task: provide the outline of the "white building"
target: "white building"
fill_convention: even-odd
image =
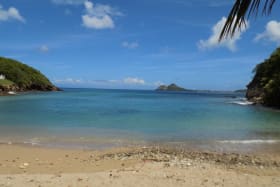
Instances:
[[[1,74],[0,76],[0,80],[4,80],[5,78],[5,76]]]

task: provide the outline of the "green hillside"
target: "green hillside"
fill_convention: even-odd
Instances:
[[[37,70],[33,68],[15,60],[6,58],[0,57],[0,75],[3,75],[7,78],[3,80],[0,80],[0,85],[2,88],[2,90],[6,88],[10,89],[9,86],[14,85],[12,90],[21,91],[36,90],[45,91],[49,91],[58,90],[46,77]]]
[[[15,83],[9,80],[5,79],[6,80],[0,80],[0,85],[5,86],[10,86],[15,84]]]
[[[246,95],[248,99],[261,104],[268,106],[280,108],[280,48],[278,48],[271,54],[270,58],[265,60],[264,62],[257,65],[254,71],[255,75],[253,79],[248,85],[248,90],[246,94]]]

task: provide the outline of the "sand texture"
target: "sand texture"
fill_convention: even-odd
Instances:
[[[278,155],[247,155],[216,153],[190,152],[179,150],[152,148],[126,148],[100,151],[56,149],[14,145],[0,145],[0,186],[36,187],[73,186],[112,186],[116,187],[127,186],[197,186],[238,186],[255,187],[259,186],[280,187],[280,159]]]

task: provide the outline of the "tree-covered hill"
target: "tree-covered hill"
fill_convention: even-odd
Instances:
[[[255,75],[252,81],[248,84],[247,88],[248,88],[246,95],[248,99],[257,103],[260,103],[266,106],[280,108],[280,48],[278,48],[271,54],[270,58],[265,60],[264,62],[257,65],[254,71]]]
[[[33,68],[15,60],[6,58],[0,57],[0,75],[4,75],[6,79],[5,80],[1,80],[0,85],[0,90],[5,91],[27,91],[31,90],[48,91],[53,91],[60,90],[56,87],[39,71]]]

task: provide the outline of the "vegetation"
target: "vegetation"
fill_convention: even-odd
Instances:
[[[274,5],[276,0],[236,0],[227,18],[227,20],[224,26],[220,35],[220,41],[225,37],[226,37],[230,35],[232,37],[236,31],[236,30],[241,29],[244,24],[246,27],[246,14],[249,18],[253,13],[256,17],[257,16],[260,9],[262,9],[262,15],[269,15]]]
[[[163,85],[160,86],[155,90],[160,91],[187,91],[187,90],[181,87],[180,87],[173,83],[174,84],[167,85],[169,86]]]
[[[0,57],[0,75],[5,75],[6,79],[1,81],[1,85],[4,86],[10,86],[13,82],[16,86],[12,89],[17,89],[18,91],[37,90],[48,91],[53,90],[57,90],[57,88],[43,75],[37,70],[33,68],[14,60],[6,58]]]
[[[239,89],[237,90],[233,91],[236,93],[246,93],[247,89]]]
[[[248,87],[247,95],[248,99],[253,101],[256,102],[261,103],[267,106],[275,107],[280,108],[280,48],[277,48],[272,54],[268,60],[267,58],[264,62],[257,65],[254,71],[255,75],[253,79],[249,84],[247,87]]]
[[[0,86],[10,86],[15,84],[15,83],[9,80],[5,79],[4,80],[0,80]]]
[[[255,67],[255,75],[252,81],[248,85],[246,95],[248,99],[257,103],[262,103],[263,105],[280,108],[280,47],[270,56],[271,57]],[[228,16],[219,38],[220,42],[224,38],[230,36],[232,38],[237,29],[241,29],[245,25],[246,27],[246,15],[248,19],[253,13],[256,17],[261,9],[263,15],[268,15],[271,13],[272,9],[275,4],[276,0],[263,0],[265,1],[257,0],[236,0]]]

